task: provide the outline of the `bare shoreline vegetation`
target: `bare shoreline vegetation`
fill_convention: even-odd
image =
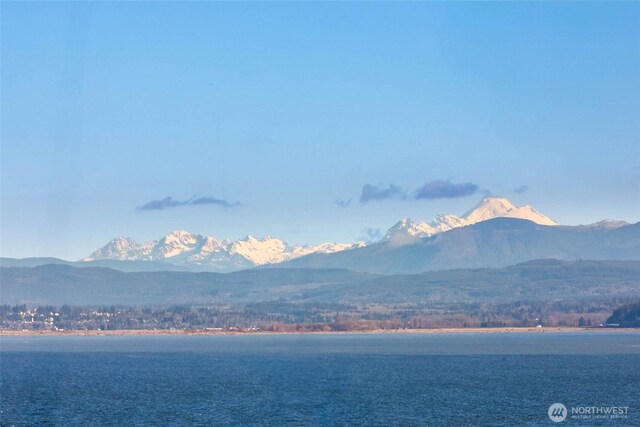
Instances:
[[[162,330],[75,330],[68,331],[54,330],[12,330],[0,329],[0,337],[17,336],[25,337],[42,336],[166,336],[189,335],[208,335],[217,336],[240,335],[250,336],[255,335],[309,334],[319,335],[324,334],[481,334],[504,333],[571,333],[588,332],[609,333],[613,332],[640,333],[640,328],[577,327],[503,327],[499,328],[444,328],[422,329],[385,329],[342,331],[314,331],[310,330],[300,331],[220,330],[192,330],[188,329],[180,330],[176,329]]]
[[[163,306],[99,306],[95,307],[69,306],[46,306],[30,307],[26,305],[0,306],[0,329],[7,331],[55,332],[60,331],[96,332],[121,331],[193,331],[216,332],[351,332],[450,329],[470,330],[474,329],[507,328],[523,329],[544,327],[567,328],[580,328],[597,327],[605,325],[635,327],[636,323],[622,322],[614,315],[627,307],[634,307],[638,304],[621,305],[620,300],[585,303],[556,302],[552,303],[528,302],[518,302],[507,304],[458,304],[438,305],[416,304],[376,304],[356,305],[334,304],[300,304],[281,301],[240,306],[197,306],[185,305]]]

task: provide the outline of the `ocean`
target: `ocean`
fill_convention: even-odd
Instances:
[[[581,332],[571,333],[411,334],[364,334],[192,336],[86,336],[0,337],[0,423],[4,426],[148,426],[204,426],[215,425],[320,426],[351,425],[374,426],[439,426],[640,425],[640,333]],[[549,406],[561,402],[566,409],[564,422],[552,422]]]

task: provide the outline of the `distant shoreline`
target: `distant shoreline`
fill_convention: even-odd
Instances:
[[[423,329],[384,329],[364,331],[318,331],[296,332],[248,331],[191,330],[187,329],[183,330],[91,330],[52,331],[48,330],[39,331],[25,330],[0,330],[0,337],[19,336],[131,336],[204,335],[218,336],[227,335],[314,335],[339,334],[343,335],[352,334],[459,334],[470,333],[474,334],[509,333],[542,333],[546,332],[559,333],[592,332],[599,332],[608,333],[613,332],[640,333],[640,328],[610,328],[576,327],[503,327],[499,328],[445,328]]]

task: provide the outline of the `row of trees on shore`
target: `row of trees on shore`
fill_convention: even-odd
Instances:
[[[101,306],[95,307],[73,306],[49,306],[29,307],[25,305],[0,305],[0,328],[16,330],[107,330],[130,329],[188,329],[261,330],[284,332],[307,331],[362,331],[382,329],[475,328],[492,327],[578,326],[583,327],[596,326],[609,323],[624,326],[640,324],[638,317],[640,303],[623,306],[616,301],[604,302],[578,303],[555,302],[551,303],[529,302],[519,302],[506,304],[457,304],[445,305],[389,304],[348,305],[334,304],[304,304],[275,301],[274,302],[234,306],[200,306],[184,305],[162,306]]]

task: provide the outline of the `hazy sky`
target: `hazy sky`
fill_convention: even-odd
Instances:
[[[518,204],[530,204],[563,224],[590,223],[607,217],[640,221],[640,2],[416,3],[173,3],[161,2],[2,3],[1,13],[1,203],[1,256],[51,256],[79,259],[118,235],[149,241],[177,228],[234,240],[248,234],[277,236],[289,242],[351,241],[384,231],[403,216],[429,221],[439,212],[462,214],[487,194],[506,197]]]

